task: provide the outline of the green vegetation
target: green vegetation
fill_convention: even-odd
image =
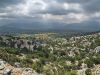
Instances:
[[[97,47],[100,45],[100,35],[95,34],[95,37],[94,35],[88,36],[73,37],[69,38],[69,37],[66,38],[64,34],[64,36],[60,36],[56,34],[36,34],[38,35],[28,37],[16,36],[18,37],[10,36],[6,36],[0,37],[0,58],[6,61],[12,65],[14,65],[15,62],[19,62],[21,65],[21,67],[28,67],[33,68],[36,72],[41,73],[45,75],[77,75],[77,70],[84,68],[83,66],[82,68],[82,64],[84,64],[88,67],[85,68],[93,68],[95,63],[95,65],[100,64],[100,51],[96,52],[95,49]],[[86,75],[91,75],[91,71],[92,70],[88,69],[85,71]],[[6,40],[4,39],[2,38],[6,38]]]
[[[85,72],[86,75],[93,75],[91,73],[91,69],[87,69]]]

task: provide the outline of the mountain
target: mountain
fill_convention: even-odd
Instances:
[[[73,30],[80,31],[96,31],[100,30],[100,24],[98,22],[90,21],[90,22],[76,23],[72,24],[68,24],[57,22],[50,22],[46,23],[40,22],[27,22],[29,23],[25,22],[15,22],[7,24],[4,25],[0,27],[0,32],[24,32],[31,31],[35,32],[35,31],[39,32],[44,31],[69,31]]]

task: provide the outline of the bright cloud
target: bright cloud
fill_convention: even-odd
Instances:
[[[81,5],[77,3],[64,3],[63,5],[66,10],[71,10],[82,11]]]

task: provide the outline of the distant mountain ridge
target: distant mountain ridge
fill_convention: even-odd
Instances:
[[[59,23],[54,22],[52,23],[42,23],[36,22],[32,23],[20,22],[16,23],[15,21],[15,23],[11,23],[1,26],[0,27],[0,32],[17,32],[30,31],[34,31],[32,32],[37,31],[41,31],[39,32],[44,31],[74,31],[72,30],[79,31],[96,31],[100,30],[100,24],[96,22],[91,22],[93,21],[89,22],[77,23],[71,24],[67,24],[63,23],[63,24],[59,22]]]

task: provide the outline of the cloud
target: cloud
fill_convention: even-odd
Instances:
[[[85,9],[87,13],[92,13],[99,12],[100,10],[100,0],[90,0],[90,1],[85,4],[84,3],[83,9],[84,7],[84,11]]]
[[[17,4],[23,1],[19,0],[1,0],[0,3],[0,7],[2,8],[13,4]]]
[[[5,21],[5,20],[9,20],[16,21],[20,19],[24,21],[24,20],[28,22],[31,21],[36,21],[41,22],[41,21],[45,23],[48,22],[59,22],[63,24],[63,23],[70,24],[77,23],[81,23],[87,21],[93,20],[98,21],[100,20],[100,4],[99,6],[100,0],[2,0],[4,1],[0,1],[0,20]]]

